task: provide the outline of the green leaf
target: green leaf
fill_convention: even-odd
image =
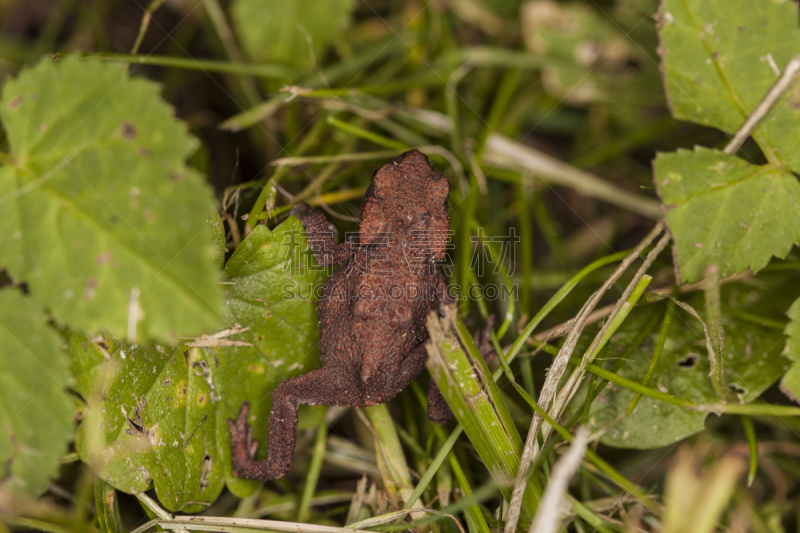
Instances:
[[[787,313],[790,319],[790,321],[784,332],[788,338],[786,342],[786,355],[793,363],[789,370],[784,376],[781,382],[781,390],[796,402],[800,403],[800,363],[800,331],[800,297],[792,304]]]
[[[800,171],[800,152],[797,145],[800,129],[800,83],[795,82],[751,134],[770,164],[755,166],[719,152],[699,149],[693,154],[686,152],[658,156],[655,165],[655,183],[667,209],[667,221],[675,239],[679,278],[688,282],[700,279],[706,265],[718,264],[722,276],[763,267],[773,255],[783,257],[800,239],[798,208],[800,189],[792,172]],[[665,85],[673,116],[733,133],[742,125],[777,80],[783,68],[800,47],[797,6],[793,3],[768,0],[703,0],[692,2],[681,0],[664,0],[659,18],[662,65]]]
[[[677,118],[713,127],[729,133],[735,132],[745,121],[775,82],[790,58],[800,50],[800,29],[798,25],[798,10],[795,3],[770,0],[663,0],[659,20],[664,80],[673,115]],[[800,170],[800,153],[796,141],[800,133],[800,84],[795,83],[757,127],[752,135],[769,161],[796,172]]]
[[[32,296],[52,311],[56,319],[88,334],[103,330],[135,340],[153,338],[174,344],[179,336],[194,335],[219,325],[222,293],[211,257],[211,238],[204,217],[213,210],[211,191],[198,174],[183,163],[198,145],[174,117],[173,110],[159,99],[157,85],[141,79],[130,79],[123,64],[71,58],[59,62],[44,61],[4,84],[0,115],[11,147],[10,162],[0,169],[0,202],[4,216],[0,218],[0,263],[17,279],[27,283]]]
[[[654,164],[656,182],[666,210],[666,219],[673,235],[681,280],[690,282],[702,278],[705,265],[718,264],[722,278],[749,269],[758,270],[764,267],[773,255],[784,257],[795,243],[800,242],[800,185],[794,175],[773,165],[758,166],[749,164],[742,159],[713,150],[697,147],[694,152],[681,150],[676,153],[658,154]]]
[[[614,424],[617,417],[624,413],[634,395],[630,390],[609,384],[590,406],[589,422],[594,429],[609,428],[600,442],[614,447],[646,449],[668,445],[703,430],[707,412],[694,412],[643,396],[632,414]],[[738,317],[731,312],[724,312],[722,317],[726,333],[724,363],[727,384],[743,403],[752,402],[784,373],[789,361],[780,355],[783,347],[781,330]],[[649,385],[697,404],[718,403],[709,375],[709,366],[702,325],[686,312],[677,308],[661,357]],[[611,367],[641,329],[657,315],[663,313],[666,301],[636,308],[615,335],[614,340],[603,356]],[[766,304],[774,303],[775,294],[770,290],[759,291],[752,287],[726,285],[723,289],[723,301],[737,303],[737,309],[760,314]],[[616,373],[623,377],[641,382],[649,366],[651,353],[659,332],[657,327]],[[581,409],[587,388],[585,383],[569,406],[571,410]],[[796,277],[793,282],[779,284],[780,292],[798,294]],[[702,310],[703,298],[699,294],[686,301],[697,310]]]
[[[3,370],[0,374],[0,426],[3,430],[0,441],[0,487],[31,496],[37,496],[46,489],[50,479],[58,473],[61,458],[66,451],[67,442],[73,431],[73,405],[64,388],[69,382],[68,366],[58,335],[48,324],[44,314],[36,303],[14,288],[0,289],[0,366]]]
[[[231,388],[223,400],[226,411],[217,413],[220,422],[236,416],[242,401],[251,400],[250,419],[253,426],[253,435],[261,444],[259,453],[266,459],[267,443],[267,422],[271,406],[269,392],[281,382],[319,367],[318,350],[319,330],[316,309],[318,291],[327,276],[325,269],[319,266],[308,248],[305,232],[297,219],[291,217],[270,232],[266,226],[260,225],[242,242],[226,265],[226,273],[234,284],[228,286],[227,312],[232,321],[250,329],[237,337],[250,343],[253,347],[210,351],[229,357],[231,364],[219,368],[221,379]],[[218,438],[224,437],[223,460],[229,488],[239,496],[248,495],[259,483],[234,477],[230,473],[230,454],[228,426],[218,426]],[[242,381],[243,369],[257,377]]]
[[[290,218],[272,231],[262,224],[256,227],[229,260],[225,320],[228,330],[215,335],[206,335],[171,350],[158,346],[129,346],[106,339],[90,341],[77,335],[70,338],[70,351],[79,391],[89,404],[77,436],[78,454],[107,482],[124,492],[146,491],[152,483],[162,504],[172,511],[195,512],[206,508],[198,503],[214,501],[226,483],[235,494],[242,496],[255,489],[256,483],[231,476],[230,437],[226,419],[235,418],[242,402],[249,399],[255,438],[261,442],[261,453],[267,453],[266,429],[270,407],[269,392],[282,381],[318,366],[317,349],[318,331],[314,290],[321,283],[324,272],[306,249],[306,240],[298,220]]]
[[[91,340],[80,335],[70,335],[68,339],[73,371],[78,379],[78,391],[88,402],[76,437],[76,449],[81,459],[109,484],[122,491],[130,493],[142,492],[154,485],[160,502],[170,510],[199,511],[200,507],[188,502],[212,502],[224,486],[224,467],[220,463],[215,427],[216,392],[217,384],[203,376],[214,368],[215,361],[201,350],[184,345],[174,348],[126,345],[105,336]]]
[[[207,217],[206,221],[210,228],[212,243],[212,262],[218,270],[222,270],[225,262],[226,246],[226,236],[223,222],[218,212],[214,211]]]
[[[319,61],[326,46],[334,39],[349,25],[353,4],[353,0],[289,0],[278,2],[264,2],[260,0],[237,0],[232,4],[231,13],[240,40],[244,49],[253,60],[263,62],[279,62],[294,66],[311,66]]]

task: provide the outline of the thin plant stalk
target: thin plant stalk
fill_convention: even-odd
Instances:
[[[486,119],[482,130],[478,137],[477,146],[475,150],[476,156],[480,159],[487,139],[489,135],[497,130],[510,105],[512,97],[519,87],[521,72],[520,68],[511,68],[506,71],[500,81],[495,96],[492,101],[492,105]]]
[[[460,251],[457,257],[458,280],[461,285],[461,292],[468,291],[468,281],[474,274],[471,267],[471,256],[472,226],[480,192],[475,174],[470,171],[469,189],[457,204],[460,233]],[[467,316],[471,299],[462,297],[459,302],[459,316]]]
[[[533,194],[533,187],[527,182],[520,182],[517,187],[517,195],[519,208],[518,219],[520,235],[520,249],[521,255],[522,277],[521,314],[524,316],[530,316],[532,305],[532,292],[531,281],[533,272],[534,240],[533,227],[531,221],[531,198]]]
[[[261,218],[261,214],[267,206],[267,202],[273,191],[274,187],[267,184],[262,189],[253,207],[248,215],[247,226],[251,231]],[[327,126],[327,122],[323,120],[318,120],[299,144],[296,150],[292,151],[291,155],[300,156],[314,146],[317,142]],[[279,182],[282,177],[288,173],[290,167],[279,167],[272,175],[270,179],[275,183]]]
[[[278,167],[287,166],[297,166],[313,164],[320,164],[336,162],[368,161],[371,160],[384,160],[395,156],[399,154],[400,150],[384,150],[382,151],[377,151],[358,153],[350,153],[320,156],[290,157],[279,158],[270,162],[269,165]]]
[[[584,195],[597,198],[653,219],[660,219],[663,214],[659,202],[618,188],[610,183],[544,153],[497,134],[493,134],[488,137],[483,159],[485,163],[511,169],[525,171],[552,184],[570,187]]]
[[[642,489],[630,481],[602,458],[590,449],[586,451],[586,459],[610,479],[623,490],[632,495],[647,506],[653,508],[654,504]],[[559,424],[531,397],[517,384],[512,383],[521,396],[544,421],[551,427],[567,442],[572,442],[573,438],[572,434],[563,426]],[[590,364],[593,368],[596,365]],[[547,466],[545,462],[543,466]]]
[[[800,71],[800,54],[793,57],[786,65],[782,74],[729,142],[724,148],[723,152],[730,155],[735,154],[745,141],[753,132],[758,124],[769,112],[778,100],[790,86],[792,82]],[[759,146],[769,146],[769,144],[759,141]]]
[[[579,428],[569,449],[559,460],[553,468],[550,480],[547,485],[535,517],[529,528],[529,533],[556,533],[561,523],[562,506],[565,502],[568,486],[571,479],[578,470],[584,455],[589,439],[589,431],[585,428]]]
[[[541,193],[534,193],[533,204],[533,210],[536,221],[558,265],[565,271],[574,271],[572,267],[570,259],[563,242],[558,233],[548,208],[542,198]]]
[[[570,504],[578,517],[582,519],[599,533],[613,533],[615,532],[605,526],[606,522],[604,521],[578,500],[569,494],[567,494],[567,500]]]
[[[714,389],[717,395],[724,402],[729,396],[725,386],[724,371],[724,354],[725,334],[722,322],[719,269],[717,265],[711,264],[705,270],[705,298],[706,320],[711,343],[714,349],[709,352],[710,373]]]
[[[468,480],[455,454],[451,453],[448,456],[449,465],[464,497],[468,498],[474,494]],[[467,510],[467,520],[470,527],[470,531],[478,531],[482,533],[489,533],[490,529],[482,512],[478,505],[471,505]],[[445,437],[444,430],[439,426],[433,425],[434,431],[441,442],[446,442],[444,438]]]
[[[149,27],[150,22],[152,18],[152,14],[164,4],[166,0],[152,0],[144,12],[137,36],[133,46],[131,50],[131,54],[137,54],[138,50]]]
[[[411,509],[417,502],[443,464],[446,459],[449,463],[450,469],[457,482],[462,493],[466,496],[472,493],[471,487],[455,454],[451,453],[453,446],[464,430],[460,425],[447,437],[442,427],[431,424],[434,433],[442,445],[440,449],[407,500],[404,507],[405,510]],[[472,531],[477,530],[488,533],[489,529],[485,519],[479,507],[475,505],[468,509],[467,519]],[[426,410],[427,406],[425,394],[419,386],[413,386],[414,393],[420,405]]]
[[[413,491],[407,463],[402,448],[399,438],[395,429],[394,422],[390,415],[386,404],[379,404],[359,410],[365,414],[374,429],[376,453],[380,455],[379,468],[382,462],[385,469],[382,473],[384,477],[384,485],[391,494],[397,494],[405,503]]]
[[[343,121],[331,115],[327,120],[328,124],[344,132],[369,141],[389,149],[401,151],[408,150],[410,147],[403,143],[399,142],[357,126]]]
[[[126,62],[133,64],[143,64],[173,68],[242,75],[246,75],[269,79],[289,80],[297,76],[299,70],[283,65],[264,63],[242,63],[220,60],[212,60],[164,56],[108,53],[104,52],[85,52],[77,54],[83,57],[91,57],[101,60]],[[61,58],[76,54],[70,53],[55,53],[55,58]]]
[[[538,403],[546,409],[555,396],[557,386],[566,368],[569,359],[590,314],[601,298],[623,273],[644,250],[664,230],[664,222],[659,222],[637,246],[631,254],[626,257],[614,272],[588,300],[575,318],[572,327],[562,347],[550,368],[540,394]],[[531,474],[530,467],[538,450],[537,436],[543,419],[537,412],[533,418],[526,440],[520,463],[520,467],[515,480],[513,495],[509,505],[509,512],[505,528],[505,533],[514,533],[519,519],[523,494]],[[590,346],[589,353],[593,351],[598,340],[597,336],[594,343]],[[627,298],[626,294],[620,300],[622,304]]]
[[[506,353],[505,358],[509,363],[517,356],[525,345],[527,340],[536,328],[568,294],[572,291],[579,281],[598,269],[618,261],[627,259],[634,250],[624,250],[599,259],[590,264],[585,267],[564,284],[537,313],[528,323],[509,349]],[[502,370],[495,371],[494,379],[497,380]]]
[[[504,257],[499,255],[490,240],[484,238],[480,244],[486,247],[491,262],[497,264],[497,268],[510,295],[512,290],[511,280],[503,263]],[[516,308],[514,298],[509,298],[508,305],[502,324],[498,327],[497,336],[501,338],[505,335],[513,320]],[[477,232],[480,237],[481,230],[476,221],[472,219],[471,226],[473,231]]]
[[[203,0],[203,4],[215,30],[224,48],[225,52],[230,59],[238,63],[244,63],[245,59],[237,43],[232,29],[218,0]],[[250,106],[256,105],[261,99],[258,90],[254,81],[251,76],[240,76],[239,82],[246,98]]]
[[[590,347],[580,361],[587,362],[592,362],[603,349],[628,316],[646,289],[653,277],[644,275],[636,284],[617,314],[609,321],[608,326],[599,332],[597,336],[600,340],[594,347]],[[583,377],[586,372],[582,365],[578,365],[563,386],[554,403],[551,412],[551,417],[555,418],[559,416],[577,388],[577,384]],[[544,423],[542,427],[542,438],[543,444],[547,442],[552,429],[548,424]],[[534,460],[538,457],[539,449],[534,450]]]

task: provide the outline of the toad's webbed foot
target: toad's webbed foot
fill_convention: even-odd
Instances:
[[[280,385],[273,393],[273,405],[270,413],[269,426],[268,459],[259,461],[254,460],[254,455],[258,447],[258,442],[252,439],[252,429],[247,422],[247,416],[249,412],[249,402],[243,403],[236,421],[229,419],[228,423],[231,433],[233,468],[234,475],[247,479],[269,480],[283,477],[290,468],[295,445],[297,424],[297,402],[287,401],[285,385],[293,380],[289,380]]]
[[[358,406],[364,405],[358,384],[354,378],[355,374],[339,368],[324,367],[283,382],[272,393],[272,407],[269,418],[268,437],[268,456],[266,460],[254,461],[253,455],[259,445],[252,438],[252,430],[247,423],[248,403],[244,403],[240,411],[237,421],[229,420],[232,444],[233,471],[237,476],[248,479],[268,480],[283,477],[290,468],[296,442],[297,422],[297,412],[299,404],[318,405]]]
[[[439,389],[433,380],[430,380],[427,398],[427,415],[429,420],[437,425],[441,425],[453,419],[454,415],[446,401],[443,397]]]
[[[495,315],[489,315],[486,319],[486,323],[483,329],[474,335],[474,341],[488,367],[493,370],[499,363],[498,357],[491,343],[491,333],[495,320]]]
[[[252,437],[252,427],[246,422],[249,411],[249,402],[243,402],[236,420],[228,419],[228,424],[231,435],[232,456],[233,464],[233,475],[248,479],[269,479],[268,467],[266,469],[266,461],[254,461],[254,456],[259,444]]]

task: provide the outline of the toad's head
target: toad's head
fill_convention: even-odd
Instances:
[[[450,185],[446,177],[435,170],[426,156],[417,150],[412,150],[401,155],[375,172],[372,183],[363,199],[360,232],[360,244],[367,245],[394,239],[419,244],[427,256],[436,261],[443,259],[449,232],[448,202]]]

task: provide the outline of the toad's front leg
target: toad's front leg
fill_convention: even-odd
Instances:
[[[268,440],[268,459],[256,462],[253,458],[259,444],[251,438],[252,429],[247,423],[248,403],[243,404],[237,420],[228,419],[231,434],[233,467],[234,475],[248,479],[268,480],[283,477],[290,467],[296,441],[297,421],[297,411],[299,404],[354,407],[363,406],[363,396],[357,378],[357,373],[348,369],[333,367],[324,367],[281,383],[272,394],[272,408],[269,419]]]
[[[325,267],[344,262],[350,258],[352,247],[351,241],[347,241],[337,245],[334,241],[332,232],[325,216],[320,210],[312,208],[308,204],[301,203],[292,208],[291,215],[299,219],[308,234],[308,243],[317,261],[321,266]]]

